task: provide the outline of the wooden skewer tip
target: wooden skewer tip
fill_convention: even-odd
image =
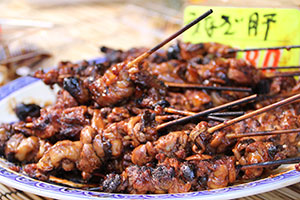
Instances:
[[[256,132],[240,133],[234,134],[236,133],[228,134],[225,136],[230,139],[234,138],[238,138],[254,136],[258,136],[273,135],[284,134],[295,133],[299,132],[300,134],[300,128],[296,129],[280,130],[261,131]]]
[[[237,169],[238,168],[242,170],[257,168],[266,167],[274,166],[284,164],[295,164],[300,162],[300,157],[296,157],[294,158],[290,158],[279,160],[265,162],[252,164],[246,165],[237,165]]]
[[[195,114],[190,116],[186,116],[181,118],[177,120],[175,120],[158,125],[156,128],[158,130],[172,126],[179,124],[182,124],[198,118],[209,114],[233,107],[241,104],[255,100],[258,96],[257,94],[253,94],[255,95],[248,96],[241,99],[218,106]]]
[[[135,59],[126,65],[129,67],[129,68],[136,64],[137,64],[143,60],[144,59],[148,57],[153,53],[175,38],[177,37],[184,32],[211,14],[213,11],[214,10],[210,9],[209,10],[191,22],[182,28],[178,31],[173,34],[157,45],[148,51],[144,53],[140,56]]]
[[[260,114],[274,109],[281,106],[291,103],[299,99],[300,99],[300,94],[297,94],[293,96],[272,104],[246,114],[225,122],[210,128],[206,131],[209,133],[212,133],[220,129],[241,121]]]

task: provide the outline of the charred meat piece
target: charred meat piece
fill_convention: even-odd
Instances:
[[[48,138],[59,139],[73,139],[79,138],[79,134],[84,125],[90,124],[90,120],[87,112],[88,110],[86,106],[78,106],[76,107],[68,108],[64,109],[52,107],[49,107],[41,110],[41,116],[35,119],[30,123],[17,123],[13,125],[13,129],[18,132],[20,132],[26,135],[32,135],[37,136],[44,139]]]
[[[64,78],[63,83],[63,88],[67,91],[75,98],[78,103],[83,104],[87,104],[90,100],[90,95],[88,90],[85,86],[84,88],[83,82],[79,79],[75,77],[67,77],[69,78]]]
[[[35,118],[40,116],[40,111],[41,107],[35,104],[28,104],[20,103],[22,104],[18,104],[15,109],[15,112],[18,118],[23,121],[26,121],[27,116],[28,117]]]
[[[177,132],[172,132],[166,135],[161,137],[156,141],[152,143],[148,142],[135,148],[132,153],[132,162],[141,166],[146,164],[154,159],[156,155],[161,154],[162,154],[168,157],[173,157],[177,158],[182,159],[186,158],[189,153],[190,145],[188,135],[184,132],[186,131],[175,131]]]
[[[220,159],[216,158],[207,160],[191,160],[182,162],[173,158],[167,158],[155,167],[151,167],[132,165],[134,166],[127,167],[121,175],[109,174],[103,182],[103,191],[108,192],[126,192],[135,194],[156,193],[173,193],[186,192],[197,189],[215,189],[225,187],[235,181],[237,177],[237,171],[234,164],[235,160],[234,157],[228,157],[226,156]]]

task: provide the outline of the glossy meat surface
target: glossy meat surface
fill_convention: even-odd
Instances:
[[[97,184],[99,191],[136,194],[148,194],[179,193],[227,187],[241,180],[252,180],[262,177],[264,173],[277,167],[266,167],[241,169],[242,165],[273,161],[297,156],[300,138],[297,132],[287,134],[233,138],[226,137],[227,134],[239,134],[258,131],[294,129],[300,128],[300,109],[298,102],[264,113],[211,133],[206,130],[236,116],[219,116],[208,115],[190,121],[185,124],[177,124],[170,128],[157,130],[159,125],[183,117],[183,112],[198,112],[248,96],[252,93],[260,93],[257,101],[219,111],[240,111],[249,112],[292,95],[299,92],[300,84],[292,77],[266,78],[264,71],[258,70],[247,61],[235,58],[235,54],[228,54],[229,46],[216,43],[191,44],[179,41],[165,50],[155,53],[138,64],[129,65],[132,60],[148,49],[144,48],[133,48],[127,51],[111,49],[105,46],[100,49],[106,56],[106,61],[102,63],[93,63],[85,61],[76,64],[69,62],[61,62],[56,69],[52,69],[47,72],[37,71],[34,76],[41,79],[48,85],[52,86],[56,84],[60,87],[55,104],[41,107],[34,104],[21,104],[16,110],[21,121],[10,124],[0,124],[0,152],[3,157],[19,166],[18,169],[32,177],[45,181],[53,180],[54,176],[83,184]],[[190,83],[208,86],[249,87],[253,92],[226,91],[169,87],[166,82],[186,84]],[[171,111],[165,108],[178,109],[178,113]]]

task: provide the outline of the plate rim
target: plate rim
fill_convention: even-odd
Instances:
[[[273,177],[264,178],[259,180],[227,187],[218,189],[198,191],[185,193],[167,194],[131,194],[109,193],[91,191],[72,188],[42,181],[31,178],[25,175],[5,168],[0,165],[0,181],[1,183],[20,190],[41,196],[59,199],[67,199],[78,200],[83,198],[94,199],[170,199],[201,199],[210,200],[240,198],[240,197],[249,196],[278,189],[296,183],[300,181],[300,172],[295,170],[291,170]]]
[[[18,173],[11,170],[11,171],[0,166],[0,182],[11,187],[24,191],[47,197],[62,199],[80,199],[84,198],[93,199],[99,199],[103,198],[108,199],[162,199],[195,199],[193,198],[202,199],[227,199],[244,197],[274,190],[300,182],[300,172],[295,170],[291,170],[275,176],[261,179],[247,183],[240,184],[219,189],[190,192],[186,193],[166,194],[123,194],[111,193],[95,192],[71,188],[33,179],[23,174]],[[0,88],[0,101],[10,97],[10,95],[17,91],[22,90],[22,88],[27,87],[39,81],[39,79],[31,77],[21,77],[1,87]],[[102,62],[104,58],[96,58],[89,61],[90,62]],[[34,186],[28,184],[30,181],[30,184],[35,183]]]

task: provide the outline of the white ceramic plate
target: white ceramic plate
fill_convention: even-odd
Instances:
[[[152,195],[141,195],[115,194],[87,191],[65,187],[35,180],[23,175],[12,171],[2,167],[0,167],[0,182],[9,186],[28,192],[47,197],[58,199],[70,199],[74,200],[89,199],[97,199],[101,198],[110,199],[201,199],[212,200],[237,198],[256,194],[273,190],[300,182],[300,172],[295,171],[293,165],[285,165],[276,170],[276,175],[271,177],[220,189],[186,193],[174,194]],[[34,102],[42,106],[55,101],[55,96],[53,91],[51,90],[40,81],[30,77],[22,77],[0,88],[0,122],[11,122],[18,121],[13,111],[13,109],[17,103],[23,102],[28,103]]]

